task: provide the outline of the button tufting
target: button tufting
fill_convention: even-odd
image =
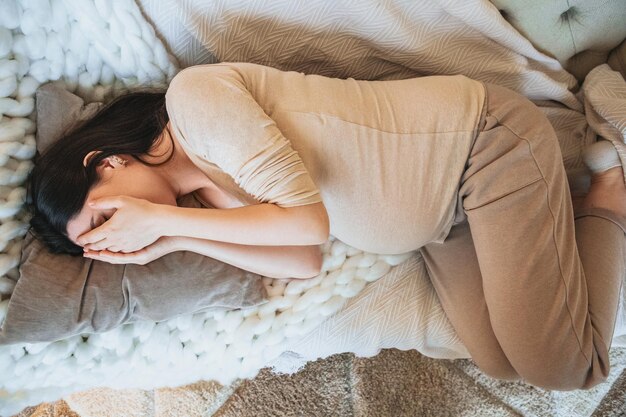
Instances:
[[[578,14],[578,10],[573,6],[567,10],[563,12],[560,16],[560,19],[563,21],[567,21],[571,19],[576,15]]]

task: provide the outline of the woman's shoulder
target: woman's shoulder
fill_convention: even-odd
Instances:
[[[169,82],[165,95],[165,99],[169,109],[173,111],[177,109],[186,107],[195,108],[198,106],[197,100],[207,101],[213,99],[220,100],[220,95],[228,94],[228,91],[237,88],[245,87],[248,70],[237,63],[233,64],[229,63],[218,63],[214,64],[203,64],[187,67],[178,72]]]
[[[186,67],[177,72],[169,83],[169,87],[178,84],[191,78],[194,82],[198,82],[197,77],[205,78],[210,75],[229,75],[244,76],[248,73],[255,73],[267,71],[281,71],[272,67],[260,64],[245,62],[222,62],[206,64],[199,64]]]

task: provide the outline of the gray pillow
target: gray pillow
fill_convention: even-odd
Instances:
[[[215,259],[187,251],[173,252],[145,265],[131,264],[112,264],[97,260],[63,254],[52,254],[29,230],[23,242],[19,271],[20,275],[8,304],[7,313],[0,329],[0,344],[47,342],[63,339],[77,334],[103,332],[124,324],[140,320],[163,321],[178,315],[218,309],[238,309],[263,304],[268,300],[261,276]],[[85,110],[82,100],[60,87],[45,85],[37,90],[38,126],[38,138],[43,138],[41,151],[51,143],[67,128],[63,123],[74,123],[74,120],[60,118],[59,114],[65,112],[88,118],[94,113]],[[205,207],[192,193],[177,200],[179,207]]]
[[[65,89],[59,84],[52,82],[41,85],[35,93],[37,121],[36,140],[36,147],[38,152],[41,153],[50,145],[58,139],[67,130],[71,130],[74,124],[88,119],[96,113],[105,103],[99,102],[93,102],[86,105],[82,98]]]

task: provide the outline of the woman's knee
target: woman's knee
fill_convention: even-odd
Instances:
[[[608,359],[601,359],[596,356],[591,365],[586,361],[572,360],[566,357],[560,358],[552,358],[548,355],[538,355],[532,360],[528,360],[524,363],[514,362],[512,366],[508,358],[497,354],[485,355],[474,353],[471,358],[476,365],[485,375],[499,380],[512,381],[521,381],[540,388],[549,390],[566,391],[582,389],[589,389],[607,380],[610,368]]]
[[[573,360],[569,361],[565,358],[556,358],[552,359],[546,357],[539,358],[531,363],[515,367],[524,382],[546,390],[569,391],[583,389],[589,389],[607,380],[609,374],[610,366],[608,362],[604,362],[596,358],[590,363]]]
[[[510,344],[505,343],[501,350],[488,348],[484,345],[479,349],[470,350],[473,360],[483,373],[493,378],[510,381],[520,380],[524,382],[543,389],[563,391],[582,389],[588,389],[606,381],[610,370],[610,361],[608,348],[602,343],[594,343],[592,347],[584,350],[590,352],[585,354],[578,345],[562,345],[546,339],[543,343],[538,340],[529,344],[520,343]]]

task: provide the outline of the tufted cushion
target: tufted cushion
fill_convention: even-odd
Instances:
[[[591,1],[587,0],[528,0],[524,1],[514,0],[492,0],[491,2],[498,8],[505,19],[532,43],[538,50],[557,59],[563,66],[580,80],[594,67],[606,62],[610,51],[622,42],[626,36],[626,0]]]

